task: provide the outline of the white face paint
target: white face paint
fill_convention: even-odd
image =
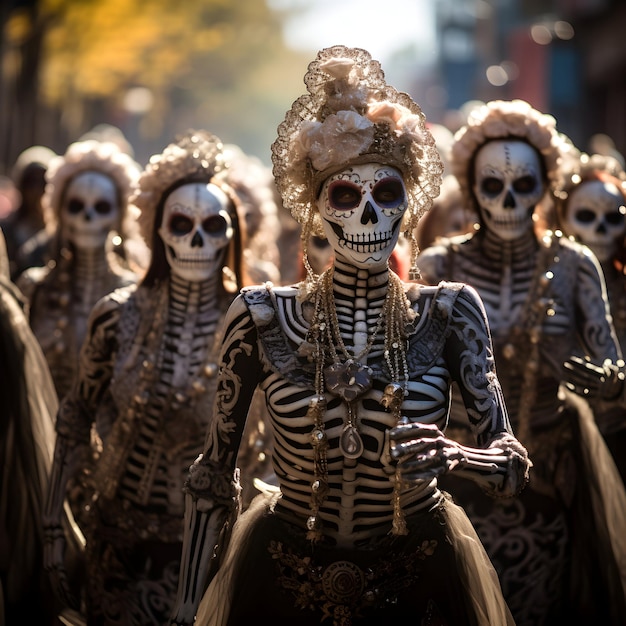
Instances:
[[[482,221],[485,227],[503,239],[509,241],[516,239],[533,228],[532,215],[537,204],[545,193],[545,186],[541,177],[541,167],[539,157],[534,149],[525,142],[517,140],[495,140],[480,148],[476,156],[474,168],[475,178],[473,190],[479,204]]]
[[[567,211],[563,227],[565,234],[574,237],[592,250],[600,262],[608,261],[615,255],[626,233],[626,226],[624,197],[617,186],[613,183],[596,180],[582,183],[571,192],[567,204]]]
[[[350,167],[328,178],[323,185],[317,204],[326,236],[335,253],[357,266],[364,268],[386,264],[398,240],[402,218],[407,208],[407,196],[403,180],[399,171],[392,167],[374,163],[367,163]]]
[[[234,232],[231,218],[228,212],[229,198],[220,188],[213,184],[190,183],[176,189],[166,198],[161,226],[158,231],[165,245],[166,257],[173,273],[186,280],[196,282],[205,280],[220,268],[225,250],[232,238]]]
[[[87,171],[79,174],[70,181],[65,191],[60,213],[60,222],[64,238],[74,245],[77,249],[84,250],[101,248],[105,246],[109,233],[117,227],[120,210],[116,186],[113,180],[106,175],[95,171]]]

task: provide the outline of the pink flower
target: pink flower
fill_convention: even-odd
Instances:
[[[338,113],[328,116],[323,123],[315,122],[304,122],[300,133],[297,139],[296,149],[299,155],[306,155],[315,169],[321,171],[333,166],[338,165],[360,155],[373,142],[374,128],[372,122],[353,111],[339,111]]]
[[[393,130],[397,129],[398,123],[403,118],[403,112],[400,107],[388,102],[379,102],[370,104],[367,114],[368,119],[373,123],[388,123]]]

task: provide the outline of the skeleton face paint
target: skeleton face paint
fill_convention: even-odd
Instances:
[[[158,231],[165,245],[167,259],[173,273],[186,280],[195,282],[205,280],[220,268],[224,252],[233,235],[233,225],[228,211],[229,201],[227,196],[220,188],[213,184],[190,183],[176,189],[166,198],[161,226]]]
[[[542,180],[539,157],[533,148],[523,141],[511,140],[495,140],[479,149],[475,161],[475,181],[473,190],[479,204],[482,221],[485,227],[503,239],[509,241],[516,239],[533,227],[532,217],[535,207],[545,192],[545,185]]]
[[[374,163],[369,163],[350,167],[328,178],[323,185],[318,201],[318,207],[326,236],[336,254],[341,256],[358,267],[368,267],[386,264],[398,240],[402,217],[407,208],[407,198],[404,184],[400,172],[392,167]]]
[[[573,236],[592,250],[600,262],[608,261],[615,255],[618,246],[626,233],[626,209],[623,196],[615,184],[598,180],[584,182],[574,189],[568,200],[564,226],[567,235]]]
[[[60,220],[64,238],[80,250],[95,249],[105,246],[109,233],[117,227],[120,210],[116,186],[113,180],[100,172],[88,171],[79,174],[70,181],[65,192],[60,212]]]

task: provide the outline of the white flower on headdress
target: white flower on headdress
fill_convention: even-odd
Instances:
[[[403,112],[399,106],[389,102],[384,101],[370,104],[367,113],[368,119],[375,123],[387,123],[393,131],[397,130],[399,122],[403,116]]]
[[[348,84],[355,84],[358,78],[355,66],[354,60],[347,58],[338,58],[334,57],[325,62],[320,64],[320,69],[327,73],[335,79],[347,79]]]
[[[353,111],[340,111],[329,116],[322,122],[304,121],[296,140],[296,149],[301,158],[307,158],[315,170],[324,171],[334,166],[338,166],[357,157],[370,146],[374,137],[374,123]]]

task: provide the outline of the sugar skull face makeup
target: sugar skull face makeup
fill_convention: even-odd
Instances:
[[[574,237],[592,250],[600,262],[608,261],[614,256],[626,233],[626,209],[623,195],[615,183],[598,180],[592,180],[582,183],[571,192],[567,204],[567,209],[563,226],[567,234]]]
[[[69,183],[65,192],[60,212],[60,216],[64,237],[78,249],[93,249],[105,246],[109,232],[117,227],[120,217],[120,210],[117,190],[114,181],[109,177],[101,173],[93,171],[85,171],[74,177]]]
[[[226,194],[214,184],[193,183],[181,186],[173,191],[165,201],[163,216],[159,233],[165,245],[166,256],[173,273],[186,280],[195,281],[205,280],[220,268],[223,254],[233,236],[233,225],[228,209],[230,201]]]
[[[545,185],[542,180],[539,157],[534,149],[526,142],[513,140],[496,140],[488,143],[477,151],[474,167],[475,180],[473,190],[478,202],[483,224],[503,239],[509,241],[516,239],[532,227],[532,215],[537,204],[545,192]]]
[[[323,185],[318,201],[318,208],[326,235],[335,253],[359,267],[386,264],[398,240],[402,218],[408,206],[405,186],[400,172],[395,168],[375,163],[368,163],[360,165],[355,165],[329,177]]]

